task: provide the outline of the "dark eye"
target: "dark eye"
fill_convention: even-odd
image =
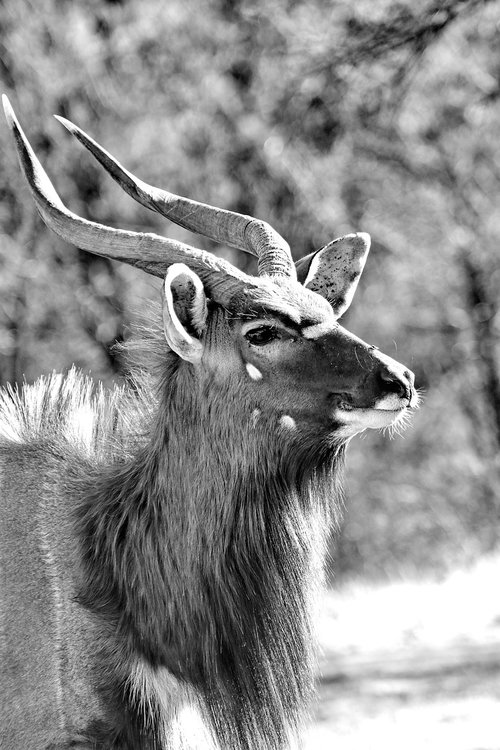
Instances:
[[[245,335],[245,337],[250,344],[260,346],[268,344],[279,338],[279,330],[272,326],[262,326],[249,330]]]

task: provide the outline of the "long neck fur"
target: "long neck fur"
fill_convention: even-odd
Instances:
[[[283,430],[274,414],[252,415],[253,405],[239,394],[235,383],[198,382],[188,365],[171,360],[160,386],[158,416],[145,445],[125,462],[99,467],[85,488],[80,519],[88,584],[81,601],[114,623],[128,651],[155,667],[163,666],[197,690],[216,741],[225,750],[282,750],[296,737],[313,689],[314,643],[312,618],[315,594],[321,584],[326,530],[330,521],[343,447],[307,434]]]

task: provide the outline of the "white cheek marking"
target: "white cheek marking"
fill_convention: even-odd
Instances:
[[[248,374],[252,380],[257,381],[261,380],[263,376],[262,375],[262,374],[254,365],[250,363],[246,363],[246,369]]]
[[[253,410],[251,417],[252,426],[255,427],[257,426],[257,423],[261,414],[261,410],[257,408]]]
[[[289,415],[284,415],[280,418],[279,422],[282,427],[286,429],[293,430],[297,429],[296,428],[296,423],[294,419]]]

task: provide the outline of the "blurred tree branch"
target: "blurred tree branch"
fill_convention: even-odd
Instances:
[[[390,6],[386,17],[381,20],[373,20],[364,18],[352,7],[351,15],[346,16],[344,29],[345,35],[341,44],[336,43],[326,50],[322,51],[321,58],[314,61],[314,55],[309,72],[317,72],[329,71],[341,64],[357,66],[363,63],[379,60],[394,51],[406,47],[412,56],[421,54],[430,44],[438,40],[449,24],[459,17],[496,0],[435,0],[423,7],[421,3],[414,5],[399,3]]]

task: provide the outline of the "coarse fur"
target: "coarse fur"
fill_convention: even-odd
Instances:
[[[285,431],[274,414],[260,414],[257,427],[252,419],[253,403],[236,400],[234,384],[210,377],[202,384],[193,377],[191,368],[171,352],[158,334],[147,342],[155,377],[135,370],[129,385],[106,392],[73,369],[64,377],[53,375],[23,389],[22,394],[3,390],[0,399],[0,435],[4,441],[33,446],[41,453],[50,452],[67,462],[65,490],[74,503],[75,536],[81,546],[86,571],[84,588],[76,592],[81,605],[96,613],[107,624],[99,650],[106,655],[105,699],[111,716],[126,715],[124,725],[88,726],[85,735],[99,747],[168,747],[172,732],[156,693],[144,679],[136,696],[138,664],[146,664],[154,675],[166,667],[178,682],[195,688],[185,695],[199,705],[217,744],[223,748],[285,748],[297,735],[313,690],[314,648],[313,626],[314,600],[322,581],[325,535],[333,516],[332,497],[337,494],[344,445],[326,435],[322,445],[316,436]]]

